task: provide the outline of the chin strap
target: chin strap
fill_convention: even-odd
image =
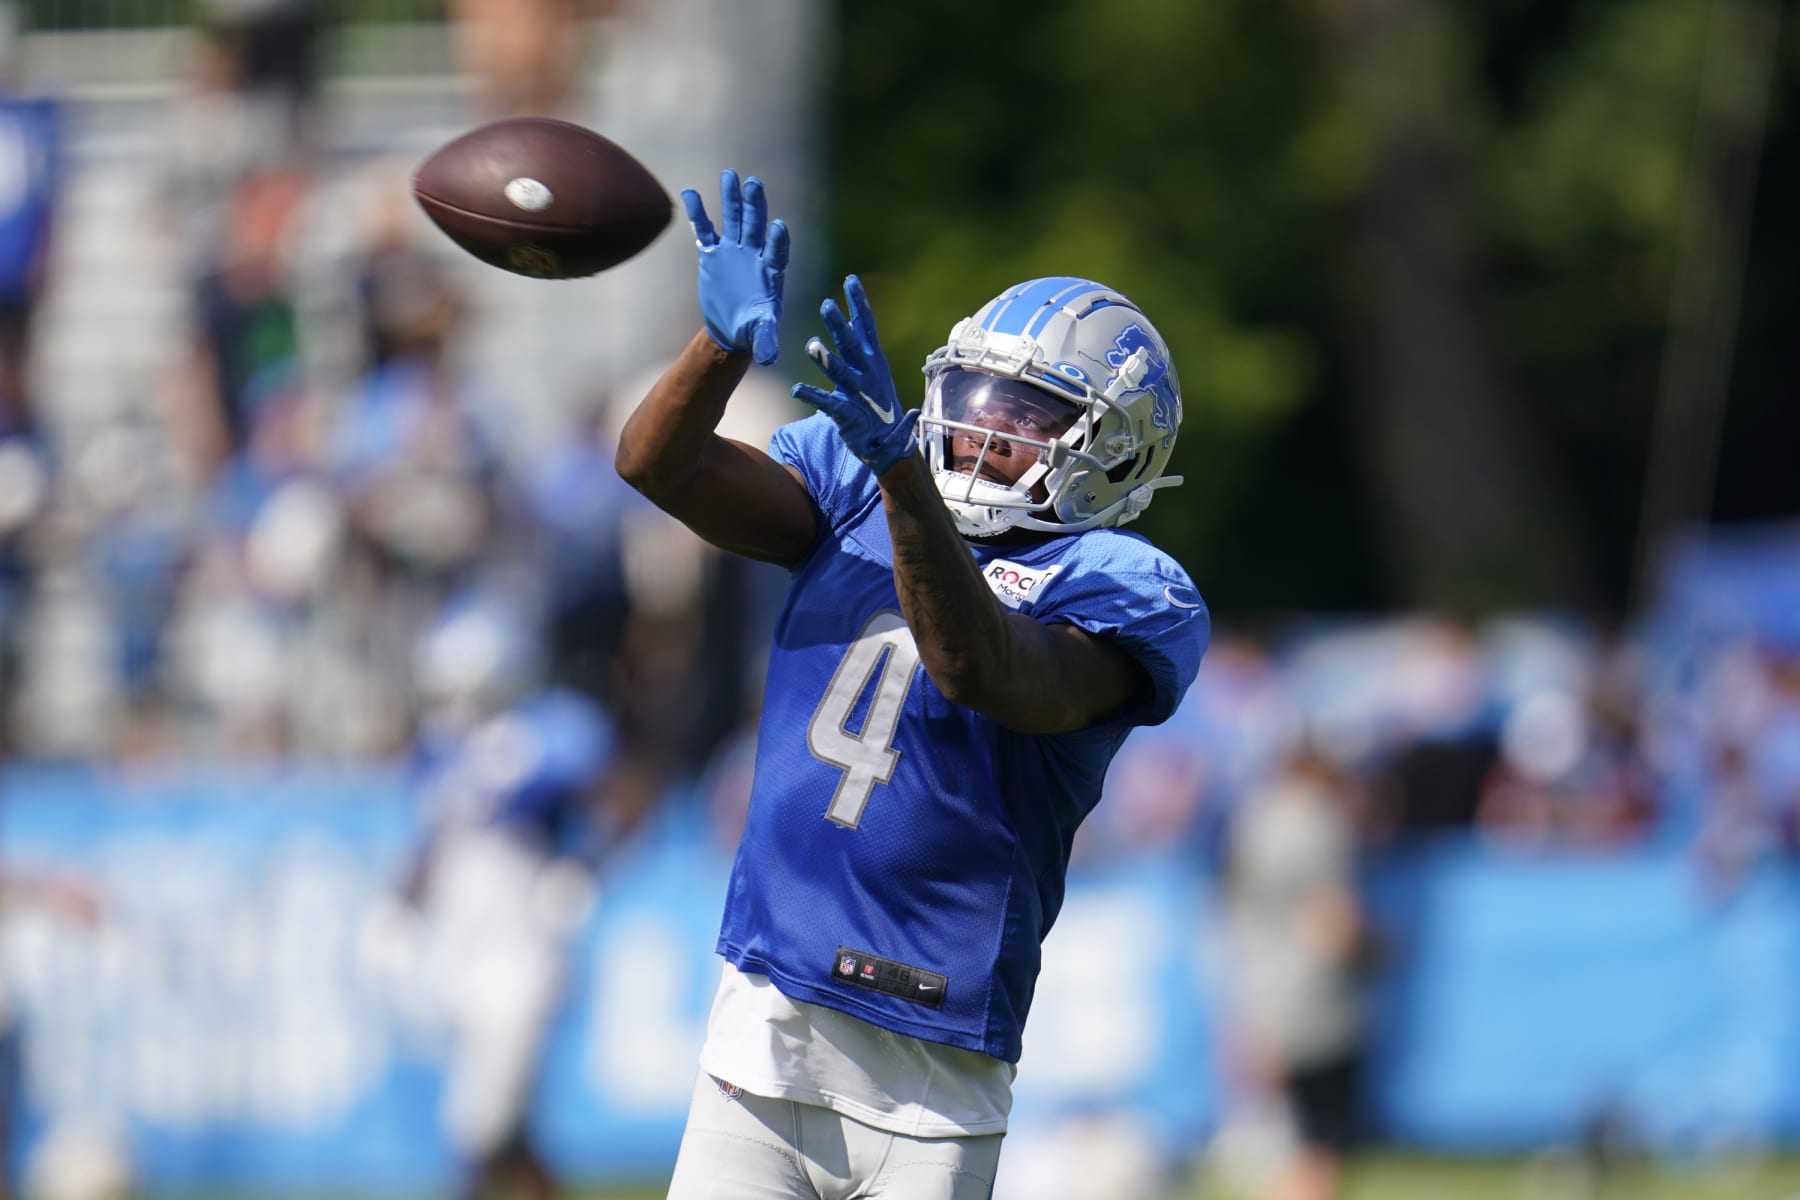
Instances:
[[[1156,490],[1181,484],[1183,476],[1163,476],[1136,487],[1105,513],[1097,513],[1080,522],[1046,521],[1023,510],[985,506],[969,494],[973,491],[959,476],[953,476],[963,495],[952,495],[940,476],[939,490],[965,536],[992,536],[1016,527],[1058,533],[1080,533],[1103,525],[1122,526],[1134,520],[1148,508]]]

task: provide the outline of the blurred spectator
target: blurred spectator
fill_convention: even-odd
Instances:
[[[1706,882],[1724,894],[1764,862],[1800,851],[1800,651],[1770,639],[1731,646],[1718,658],[1701,689],[1704,761],[1699,783],[1700,809],[1696,849]]]
[[[32,585],[32,539],[50,500],[52,479],[50,450],[19,393],[0,392],[0,757],[12,746],[11,700],[18,673],[21,628]]]
[[[1704,812],[1695,845],[1703,884],[1713,896],[1728,897],[1748,875],[1778,852],[1793,849],[1794,829],[1765,801],[1754,781],[1750,754],[1743,745],[1727,743],[1717,748],[1709,770]]]
[[[1364,1033],[1364,989],[1370,940],[1357,892],[1357,843],[1353,813],[1355,793],[1340,771],[1310,746],[1248,795],[1233,834],[1224,893],[1233,995],[1231,1027],[1252,1098],[1275,1099],[1290,1123],[1296,1150],[1276,1172],[1267,1194],[1270,1200],[1327,1200],[1340,1194],[1345,1166],[1362,1133],[1361,1074]]]
[[[396,651],[413,643],[450,597],[478,584],[503,586],[536,615],[538,581],[530,577],[534,535],[507,468],[504,441],[490,423],[495,409],[481,403],[451,348],[466,313],[465,297],[437,260],[418,253],[390,253],[371,260],[365,283],[371,350],[370,364],[344,397],[325,436],[324,469],[346,515],[347,584],[363,596],[363,610],[357,614],[359,649],[373,668],[403,677],[407,665]]]
[[[618,709],[625,703],[618,665],[629,613],[629,590],[624,567],[626,535],[648,504],[619,478],[614,467],[606,398],[601,397],[578,412],[570,430],[527,464],[525,487],[534,519],[542,530],[542,570],[546,592],[548,644],[558,679]]]
[[[0,11],[0,407],[4,425],[0,432],[34,424],[30,363],[33,317],[49,282],[53,228],[64,181],[64,136],[61,109],[52,98],[22,94],[15,88],[16,17],[10,5]]]
[[[1382,734],[1383,747],[1367,758],[1371,772],[1375,829],[1381,836],[1408,836],[1469,829],[1476,823],[1479,791],[1496,755],[1495,733],[1486,706],[1488,680],[1478,646],[1470,631],[1458,623],[1436,616],[1412,619],[1401,626],[1405,637],[1376,669],[1392,677],[1383,685],[1398,696],[1393,727]]]
[[[1753,767],[1758,786],[1766,797],[1770,809],[1782,826],[1791,830],[1800,814],[1800,647],[1785,646],[1770,652],[1770,668],[1772,699],[1769,713],[1757,739]]]
[[[146,465],[152,461],[154,432],[123,423],[97,439],[84,453],[83,474],[111,470],[110,487],[92,493],[100,506],[86,542],[86,570],[102,591],[111,641],[109,690],[115,694],[115,718],[143,718],[154,722],[153,710],[164,702],[164,656],[177,597],[194,552],[195,537],[189,525],[190,509],[170,494],[171,489]]]
[[[30,532],[30,576],[18,622],[18,679],[13,701],[14,732],[22,753],[52,758],[106,755],[114,749],[121,723],[140,701],[154,696],[170,600],[191,548],[186,509],[165,471],[162,430],[141,416],[116,418],[63,443],[47,502]]]
[[[183,273],[196,282],[217,272],[222,255],[220,230],[225,227],[227,210],[240,185],[251,175],[287,164],[293,158],[279,106],[264,97],[244,91],[248,68],[241,40],[220,27],[202,26],[195,31],[184,76],[168,110],[159,157],[153,168],[159,212],[174,235]]]
[[[1710,730],[1713,742],[1740,745],[1748,755],[1747,771],[1767,810],[1791,823],[1800,811],[1800,646],[1767,637],[1746,644],[1721,665],[1721,676],[1710,695],[1720,703]],[[1728,687],[1737,693],[1729,699],[1719,693]]]
[[[621,506],[620,551],[627,612],[619,643],[614,687],[625,702],[618,708],[625,738],[673,776],[693,776],[738,728],[746,707],[760,704],[766,648],[787,582],[785,570],[718,551],[633,493],[635,502]],[[720,435],[755,446],[765,445],[775,429],[796,415],[785,385],[771,372],[757,367],[741,383],[717,429]],[[625,384],[618,393],[632,402],[611,407],[610,420],[619,423],[655,380],[655,371]],[[616,443],[616,429],[609,425],[606,445]]]
[[[287,258],[298,212],[309,194],[310,180],[298,165],[279,101],[244,87],[249,68],[242,36],[222,26],[205,26],[197,31],[186,84],[171,104],[157,178],[158,209],[174,237],[192,308],[193,351],[170,397],[170,421],[177,447],[193,477],[203,488],[245,443],[255,410],[272,392],[297,385],[298,335]]]
[[[322,6],[319,0],[202,0],[205,25],[218,36],[234,42],[243,67],[236,84],[247,97],[269,102],[280,116],[287,137],[300,142],[310,136],[311,117],[319,75],[318,52]]]
[[[476,82],[482,105],[491,116],[560,116],[571,106],[576,78],[585,54],[585,20],[609,14],[621,0],[452,0],[450,12],[461,62]]]
[[[11,701],[17,678],[21,648],[18,640],[32,582],[30,540],[48,497],[50,481],[49,458],[45,447],[34,431],[13,426],[8,404],[0,399],[0,758],[12,747]]]
[[[341,506],[317,471],[320,438],[318,405],[283,366],[284,382],[263,394],[242,414],[243,428],[213,472],[203,502],[188,519],[194,544],[172,610],[158,680],[184,707],[201,734],[193,749],[230,758],[269,759],[299,752],[323,753],[335,748],[304,727],[307,697],[325,690],[303,660],[310,625],[338,567],[344,538]],[[381,730],[383,722],[368,719],[363,705],[332,695],[330,703],[363,717],[364,730]],[[397,745],[400,722],[390,720],[388,746]]]
[[[211,481],[230,458],[245,448],[261,406],[280,402],[301,387],[297,310],[285,269],[289,237],[308,182],[298,170],[283,168],[256,172],[240,182],[227,203],[218,269],[197,280],[197,360],[193,391],[181,427],[199,479]]]
[[[20,618],[29,590],[29,542],[50,494],[50,449],[41,434],[32,383],[31,355],[35,315],[49,282],[53,227],[63,183],[63,133],[60,109],[50,98],[23,95],[14,89],[18,15],[14,5],[0,6],[0,754],[11,745],[10,701],[15,680]]]
[[[1163,850],[1196,856],[1211,868],[1219,867],[1228,830],[1244,792],[1277,764],[1293,738],[1296,718],[1291,690],[1278,665],[1258,641],[1239,635],[1216,633],[1206,662],[1174,716],[1162,725],[1134,731],[1109,769],[1102,801],[1077,835],[1077,853],[1092,856],[1131,856]]]
[[[1524,698],[1506,717],[1500,733],[1500,755],[1481,785],[1478,820],[1484,833],[1511,846],[1548,846],[1578,848],[1614,848],[1648,835],[1657,813],[1657,786],[1641,750],[1638,713],[1639,691],[1635,679],[1624,675],[1619,653],[1596,662],[1593,679],[1582,694],[1547,689]]]

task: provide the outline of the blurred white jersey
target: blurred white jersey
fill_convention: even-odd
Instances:
[[[438,846],[426,906],[432,963],[439,983],[451,1042],[444,1099],[444,1124],[458,1151],[476,1158],[492,1152],[518,1127],[533,1086],[539,1053],[564,985],[564,960],[576,913],[554,899],[559,892],[551,859],[534,842],[505,827],[478,827],[449,833]]]

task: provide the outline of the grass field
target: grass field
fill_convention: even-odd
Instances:
[[[1595,1179],[1568,1161],[1508,1162],[1458,1162],[1376,1158],[1359,1168],[1347,1200],[1784,1200],[1800,1196],[1800,1163],[1755,1161],[1710,1169],[1629,1165]],[[1201,1187],[1190,1192],[1195,1197],[1209,1194]]]
[[[1448,1161],[1385,1157],[1367,1160],[1357,1168],[1345,1200],[1800,1200],[1800,1161],[1753,1161],[1708,1169],[1627,1165],[1599,1179],[1586,1176],[1572,1164],[1553,1160],[1488,1162]],[[1108,1200],[1244,1200],[1199,1178],[1186,1187],[1158,1197],[1115,1197]],[[580,1200],[663,1200],[660,1187],[584,1194]]]

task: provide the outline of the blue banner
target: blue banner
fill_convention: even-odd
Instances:
[[[139,1184],[152,1191],[384,1192],[443,1187],[458,1169],[439,1123],[445,1037],[429,971],[396,918],[393,897],[418,831],[400,779],[381,775],[109,779],[85,772],[11,772],[0,795],[0,846],[13,873],[59,872],[91,882],[103,909],[92,929],[23,904],[10,915],[4,943],[7,989],[18,1044],[19,1158],[64,1123],[99,1123],[119,1136]],[[597,901],[572,946],[573,975],[536,1090],[532,1131],[565,1177],[595,1181],[662,1178],[674,1160],[719,964],[712,951],[731,853],[692,805],[670,804],[599,881]],[[1215,1117],[1205,983],[1206,892],[1194,872],[1171,860],[1076,876],[1051,939],[1014,1113],[1019,1136],[1100,1110],[1126,1114],[1167,1154],[1192,1144]]]
[[[1767,1144],[1800,1135],[1800,890],[1792,869],[1772,866],[1722,890],[1692,854],[1674,848],[1611,855],[1518,855],[1459,842],[1417,852],[1376,872],[1375,894],[1390,958],[1379,998],[1373,1079],[1384,1132],[1399,1142],[1445,1151],[1492,1152],[1567,1143],[1603,1130],[1653,1148],[1696,1150],[1730,1144]]]
[[[393,902],[418,830],[402,780],[385,774],[230,774],[118,779],[81,771],[12,771],[0,779],[0,859],[14,882],[52,874],[89,881],[101,904],[91,926],[15,897],[0,940],[18,1130],[13,1167],[70,1124],[111,1130],[147,1191],[374,1194],[444,1187],[458,1168],[440,1123],[446,1032],[433,975]],[[1372,1098],[1384,1132],[1400,1143],[1446,1151],[1494,1152],[1565,1142],[1605,1123],[1654,1146],[1705,1146],[1725,1138],[1791,1142],[1800,1124],[1800,885],[1791,871],[1771,868],[1721,892],[1675,850],[1563,859],[1503,855],[1461,842],[1409,853],[1374,870],[1370,894],[1386,941],[1373,1036]],[[1018,1082],[1011,1145],[1056,1147],[1062,1130],[1111,1123],[1163,1164],[1192,1157],[1223,1117],[1222,1019],[1212,877],[1174,855],[1075,868],[1064,910],[1050,937]],[[605,874],[572,946],[570,980],[535,1092],[533,1131],[565,1177],[594,1182],[662,1178],[674,1159],[718,966],[712,950],[731,850],[696,804],[668,804]]]

